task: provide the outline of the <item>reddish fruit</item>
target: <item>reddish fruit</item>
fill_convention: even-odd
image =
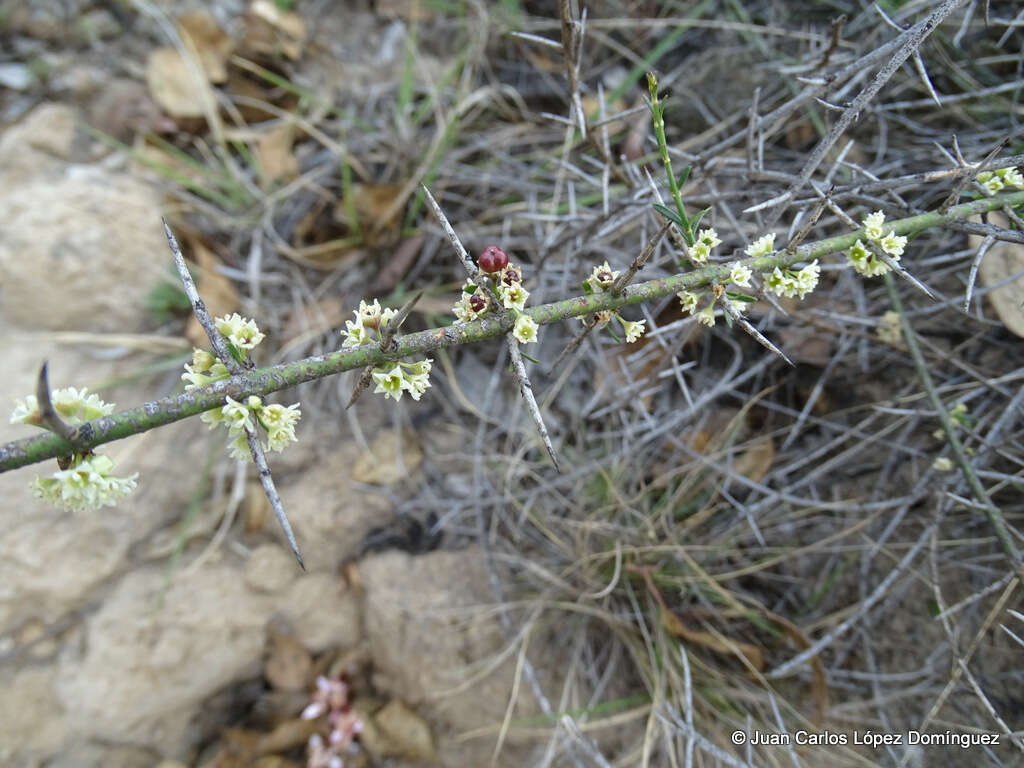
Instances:
[[[486,273],[494,273],[502,270],[507,266],[509,259],[506,253],[496,246],[492,245],[485,247],[478,260],[479,268]]]

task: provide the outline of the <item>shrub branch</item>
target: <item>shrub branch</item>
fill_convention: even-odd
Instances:
[[[59,457],[166,425],[224,405],[226,395],[240,401],[252,394],[260,396],[353,369],[427,353],[434,350],[498,338],[512,329],[515,318],[505,315],[410,334],[397,339],[395,346],[383,351],[378,344],[367,344],[358,348],[310,357],[294,362],[247,371],[182,394],[144,403],[137,407],[88,422],[77,428],[70,441],[51,432],[0,445],[0,472]],[[528,308],[525,312],[541,325],[658,299],[683,290],[691,290],[724,280],[730,271],[725,265],[709,265],[693,271],[626,287],[621,294],[597,293]],[[944,213],[932,212],[885,222],[897,235],[908,235],[1001,208],[1024,205],[1024,191],[975,200],[955,206]],[[785,251],[769,256],[742,261],[754,271],[766,272],[848,249],[865,234],[860,230],[802,245],[791,254]]]

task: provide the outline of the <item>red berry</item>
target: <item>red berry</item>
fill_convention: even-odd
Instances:
[[[492,245],[485,247],[478,260],[479,268],[486,273],[494,273],[503,269],[507,266],[509,259],[506,253],[496,246]]]

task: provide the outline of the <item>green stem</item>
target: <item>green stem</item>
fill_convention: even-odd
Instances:
[[[260,396],[349,370],[428,353],[443,348],[498,338],[511,330],[515,316],[509,314],[406,335],[397,340],[397,345],[385,353],[375,344],[246,372],[177,396],[164,398],[81,425],[76,434],[80,451],[136,434],[222,406],[226,395],[240,401],[252,394]],[[651,301],[684,290],[692,290],[726,279],[730,269],[723,265],[709,265],[696,270],[627,287],[621,294],[602,293],[575,297],[525,310],[538,324],[547,324],[593,313]],[[1003,207],[1024,205],[1024,191],[978,200],[951,207],[946,213],[927,213],[886,223],[898,234],[908,234]],[[46,433],[0,446],[0,473],[74,452],[71,443],[55,434]],[[741,261],[753,270],[764,272],[789,266],[850,248],[864,233],[859,231],[818,241],[797,248],[792,255],[785,252]]]
[[[652,72],[648,72],[647,76],[651,101],[653,129],[658,143],[661,160],[667,172],[670,192],[683,225],[683,233],[688,245],[694,245],[694,236],[684,206],[680,189],[677,180],[673,171],[664,128],[664,106],[658,98],[658,83],[656,75]]]

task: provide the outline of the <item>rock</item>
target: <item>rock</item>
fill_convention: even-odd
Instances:
[[[459,743],[449,736],[502,722],[512,689],[515,663],[514,656],[467,686],[462,686],[486,659],[501,650],[508,638],[497,617],[483,607],[493,601],[480,550],[440,551],[414,557],[394,551],[367,558],[359,565],[364,591],[364,616],[367,645],[373,657],[376,687],[401,698],[425,718],[438,739],[443,765],[489,765],[494,740],[482,739]],[[512,717],[529,717],[538,711],[527,686],[523,685]],[[512,765],[533,764],[510,743],[501,754]],[[539,644],[531,645],[531,660],[536,666],[543,651]],[[480,607],[476,617],[467,609]]]
[[[245,581],[252,588],[260,592],[273,593],[279,592],[290,584],[299,573],[293,556],[280,546],[267,544],[256,548],[250,555],[245,567]]]
[[[276,596],[253,592],[238,576],[237,565],[225,562],[190,573],[186,570],[169,576],[164,566],[139,570],[124,577],[95,614],[86,620],[81,644],[67,644],[60,658],[57,694],[65,710],[76,712],[70,726],[80,738],[134,744],[182,760],[194,746],[217,731],[229,713],[209,711],[203,704],[215,693],[242,680],[259,675],[267,639],[266,626],[271,617],[279,615],[295,629],[295,636],[311,652],[358,637],[358,618],[354,596],[338,588],[338,582],[327,574],[314,574],[297,581],[292,588]]]
[[[36,764],[55,752],[61,743],[66,726],[66,715],[54,691],[57,670],[54,665],[39,666],[5,666],[0,669],[0,688],[4,692],[0,697],[0,765],[27,765]]]
[[[7,189],[9,194],[22,184],[35,177],[56,176],[62,173],[66,161],[70,158],[74,142],[77,119],[77,113],[73,108],[63,104],[51,103],[38,106],[17,123],[0,135],[0,189]]]
[[[279,460],[272,460],[271,466],[279,480],[279,489],[305,562],[310,571],[335,570],[344,562],[356,558],[363,538],[373,529],[387,523],[395,517],[391,504],[383,497],[362,492],[352,487],[351,468],[360,450],[354,445],[346,443],[337,446],[323,457],[312,462],[305,470],[289,474],[282,473],[292,459],[286,450]],[[284,541],[276,521],[271,514],[265,525],[279,540]],[[300,440],[307,440],[307,435],[300,435]],[[294,448],[301,449],[301,443]]]
[[[103,332],[129,332],[145,330],[147,318],[144,304],[147,288],[162,279],[170,256],[160,223],[160,199],[150,187],[126,175],[91,168],[56,180],[39,178],[4,186],[0,199],[0,219],[6,223],[0,232],[0,312],[8,321],[20,327]]]

